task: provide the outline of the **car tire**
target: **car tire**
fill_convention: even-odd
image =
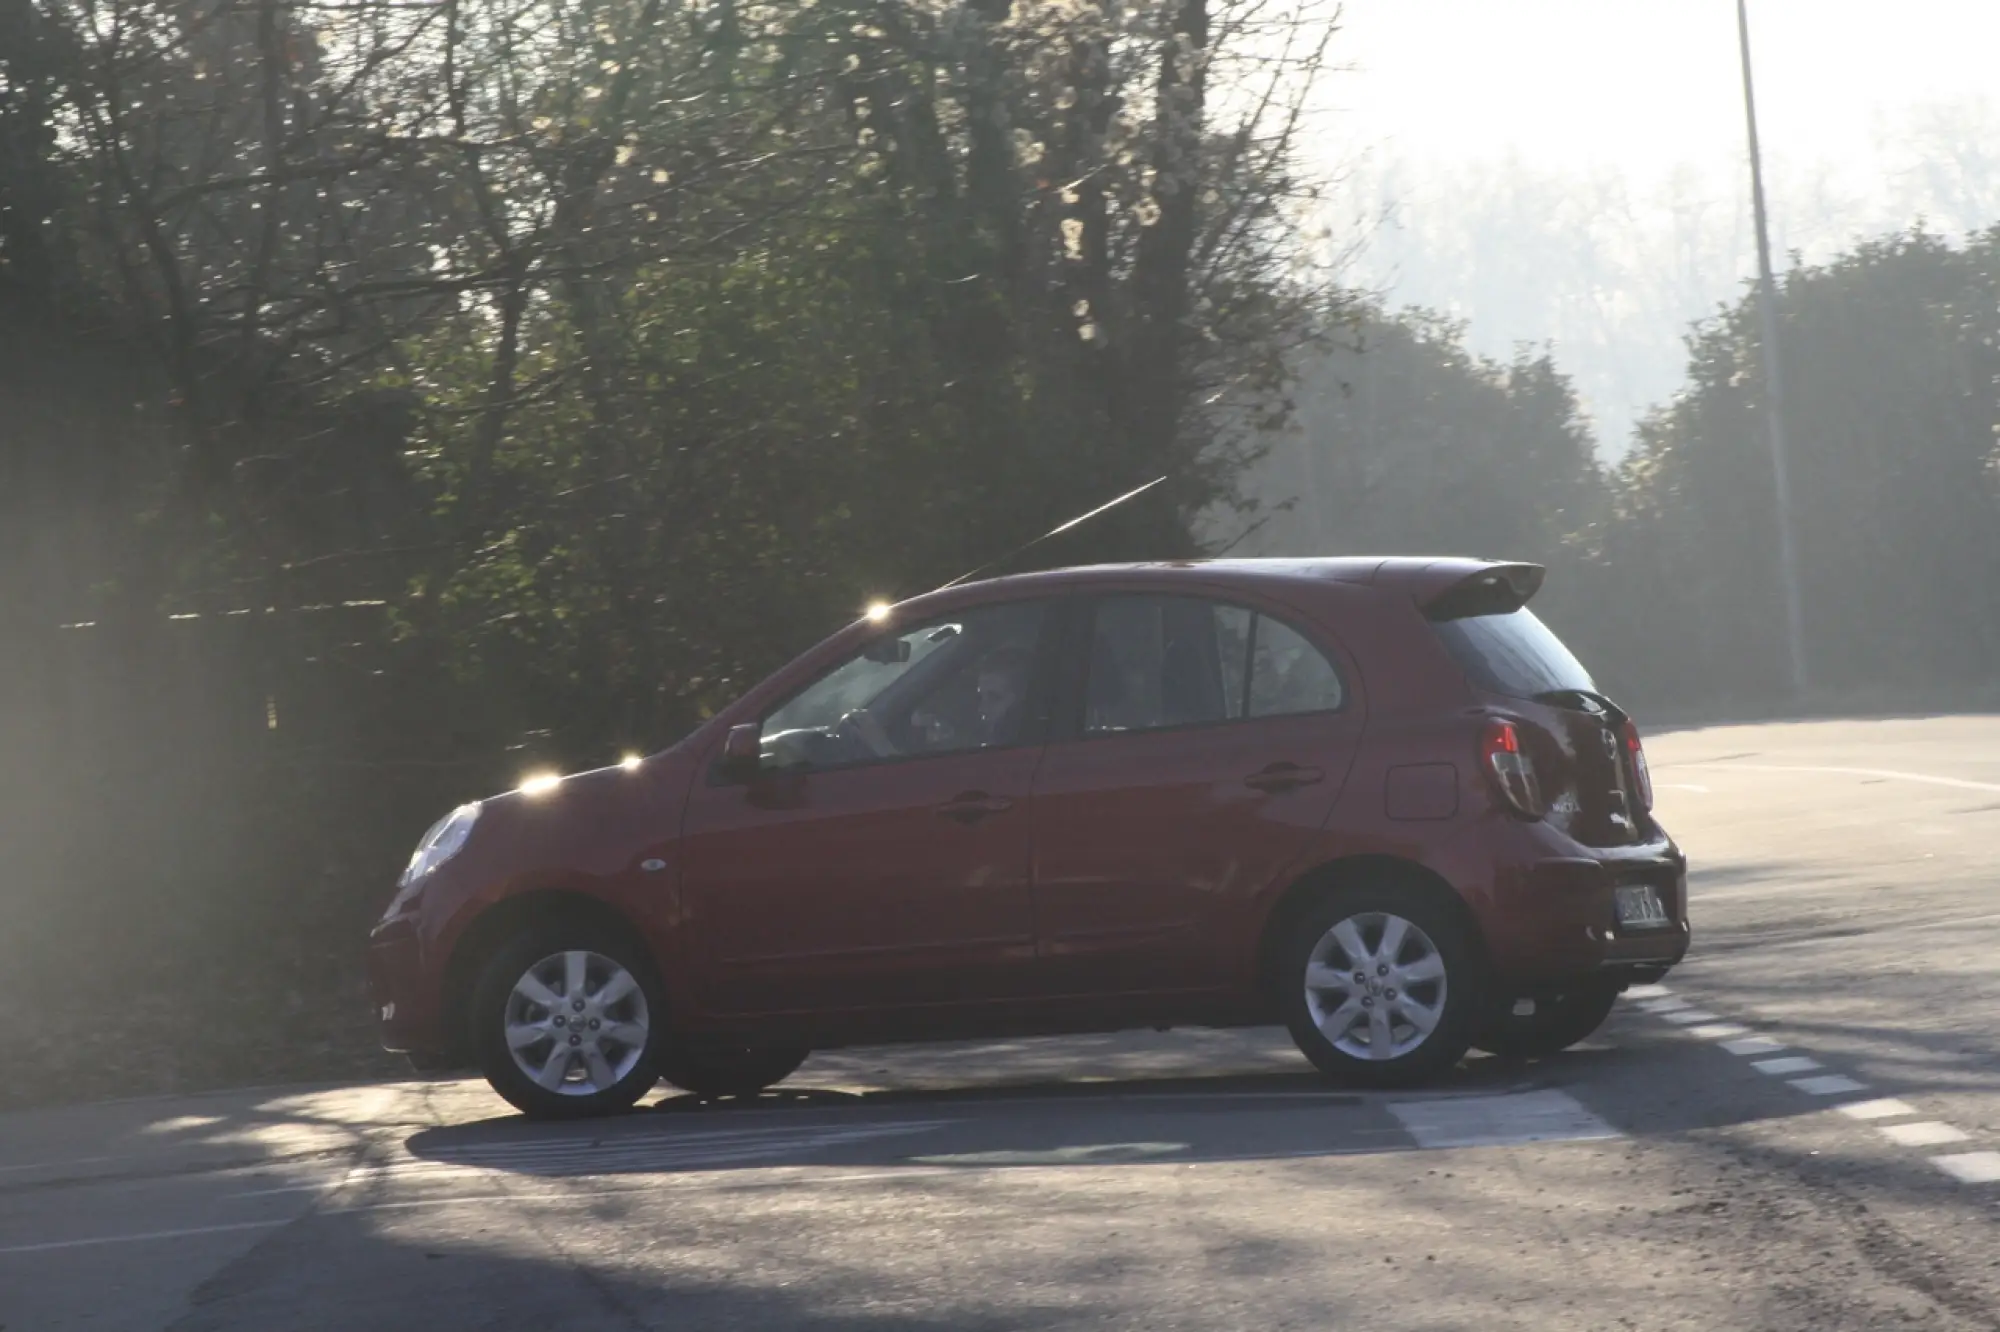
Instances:
[[[1621,988],[1614,982],[1593,982],[1554,994],[1536,996],[1534,1012],[1526,1014],[1513,1013],[1512,1006],[1494,1015],[1473,1041],[1476,1048],[1501,1058],[1530,1059],[1556,1054],[1586,1039],[1601,1027],[1614,1007]]]
[[[662,1078],[673,1085],[702,1098],[754,1095],[787,1078],[801,1066],[811,1051],[802,1047],[787,1045],[672,1046],[659,1052],[657,1067]]]
[[[659,1081],[654,1062],[667,1018],[663,991],[643,947],[623,932],[584,922],[547,924],[523,933],[497,951],[482,971],[471,1002],[472,1042],[478,1064],[495,1091],[524,1114],[536,1119],[576,1119],[627,1111]]]
[[[1299,1048],[1322,1072],[1343,1083],[1378,1088],[1411,1086],[1433,1078],[1455,1065],[1470,1047],[1475,1016],[1480,1012],[1481,967],[1470,929],[1459,914],[1425,893],[1368,884],[1330,891],[1291,921],[1281,944],[1276,973],[1284,1019]]]

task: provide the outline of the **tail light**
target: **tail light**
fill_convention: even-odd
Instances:
[[[1486,723],[1481,740],[1482,762],[1504,802],[1520,815],[1532,819],[1543,818],[1547,810],[1532,759],[1522,746],[1520,730],[1514,722],[1493,718]]]
[[[1648,764],[1636,724],[1627,718],[1622,729],[1622,737],[1638,799],[1642,808],[1649,812],[1653,809],[1653,791]]]

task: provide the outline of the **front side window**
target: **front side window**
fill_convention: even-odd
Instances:
[[[1100,600],[1093,619],[1084,722],[1086,735],[1146,730],[1339,709],[1344,699],[1340,676],[1325,656],[1290,625],[1250,609],[1191,597],[1127,596]]]
[[[827,767],[1012,746],[1033,738],[1028,707],[1047,607],[1035,601],[979,608],[883,635],[772,711],[762,725],[761,747],[766,767]]]

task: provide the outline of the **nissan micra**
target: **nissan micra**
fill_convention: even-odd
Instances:
[[[1205,560],[1056,570],[973,583],[868,612],[664,751],[460,806],[425,834],[370,942],[371,977],[386,1044],[426,1070],[476,1065],[506,1100],[533,1117],[579,1116],[626,1109],[662,1080],[702,1096],[749,1095],[789,1076],[813,1050],[855,1044],[1159,1027],[1283,1023],[1311,1062],[1336,1080],[1370,1086],[1411,1085],[1454,1065],[1472,1046],[1515,1058],[1551,1054],[1593,1033],[1628,984],[1661,978],[1687,951],[1686,858],[1656,821],[1639,731],[1528,605],[1544,578],[1539,566],[1469,559]]]

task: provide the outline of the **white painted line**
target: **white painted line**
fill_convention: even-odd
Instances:
[[[1773,773],[1823,773],[1908,781],[1960,789],[1994,792],[2000,792],[2000,784],[1893,770],[1834,766],[1741,764],[1737,763],[1686,763],[1671,766],[1725,771],[1751,771]]]
[[[1719,1021],[1719,1015],[1704,1010],[1694,1009],[1662,1014],[1666,1021],[1682,1025],[1690,1025]]]
[[[305,1192],[319,1192],[338,1187],[345,1180],[327,1180],[317,1183],[233,1193],[224,1196],[229,1200],[270,1197]]]
[[[1929,1157],[1933,1165],[1963,1183],[1978,1184],[2000,1181],[2000,1153],[1993,1150]]]
[[[1877,1131],[1898,1145],[1914,1147],[1932,1146],[1965,1141],[1969,1135],[1954,1127],[1936,1120],[1914,1123],[1879,1125]]]
[[[1824,1066],[1813,1059],[1801,1056],[1790,1056],[1779,1058],[1757,1061],[1752,1064],[1757,1070],[1769,1075],[1779,1076],[1819,1069]]]
[[[1750,1028],[1730,1023],[1715,1023],[1688,1027],[1684,1034],[1703,1040],[1721,1041],[1749,1035]]]
[[[1652,1000],[1668,997],[1671,993],[1668,987],[1660,984],[1646,984],[1630,987],[1624,993],[1625,997],[1634,1000]]]
[[[616,1140],[599,1146],[567,1146],[553,1139],[548,1150],[536,1153],[514,1150],[490,1160],[464,1151],[431,1159],[404,1160],[351,1172],[342,1183],[414,1177],[458,1178],[485,1173],[548,1173],[578,1177],[617,1173],[662,1173],[724,1163],[745,1163],[885,1138],[927,1132],[948,1121],[812,1129],[808,1134],[793,1130],[782,1133],[763,1132],[751,1139],[736,1135],[724,1141],[699,1136],[685,1143],[655,1138]]]
[[[37,1243],[0,1248],[0,1255],[35,1253],[98,1245],[152,1241],[202,1235],[281,1227],[290,1223],[284,1220],[237,1223],[190,1228]]]
[[[430,1159],[449,1163],[482,1166],[504,1163],[602,1159],[650,1152],[671,1155],[687,1151],[802,1149],[817,1145],[928,1131],[951,1122],[939,1120],[812,1126],[785,1125],[727,1132],[633,1135],[594,1140],[554,1138],[538,1142],[520,1141],[503,1145],[455,1144],[433,1150]]]
[[[1647,1012],[1659,1014],[1688,1009],[1692,1007],[1684,998],[1668,997],[1641,1003],[1640,1007]]]
[[[462,1157],[481,1161],[587,1151],[615,1151],[653,1147],[710,1146],[722,1143],[768,1141],[777,1137],[796,1138],[816,1133],[849,1133],[859,1126],[842,1124],[822,1125],[766,1125],[760,1127],[696,1132],[660,1132],[592,1137],[568,1136],[461,1141],[437,1145],[427,1153],[426,1159],[448,1160]],[[913,1121],[894,1121],[889,1124],[868,1127],[897,1128]],[[924,1121],[926,1127],[945,1121]]]
[[[1867,1101],[1847,1103],[1836,1107],[1841,1113],[1860,1120],[1872,1120],[1916,1115],[1918,1110],[1900,1099],[1883,1098]]]
[[[1518,1095],[1469,1098],[1452,1101],[1391,1102],[1387,1107],[1422,1148],[1502,1146],[1533,1142],[1617,1139],[1623,1135],[1567,1094],[1554,1089]]]
[[[1772,1054],[1788,1048],[1780,1042],[1765,1037],[1751,1036],[1722,1042],[1721,1048],[1734,1055],[1743,1056]]]
[[[1849,1093],[1867,1090],[1866,1085],[1845,1075],[1827,1075],[1816,1077],[1790,1080],[1789,1085],[1808,1094],[1819,1096]]]
[[[4,1166],[0,1166],[0,1173],[6,1173],[37,1170],[59,1169],[63,1167],[88,1164],[96,1164],[119,1159],[108,1155],[100,1155],[81,1158],[74,1158],[45,1162],[34,1162]]]

